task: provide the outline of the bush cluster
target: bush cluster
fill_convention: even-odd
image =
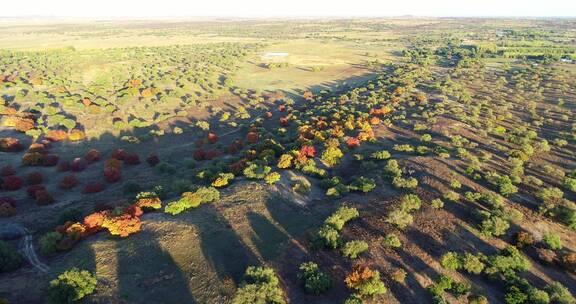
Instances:
[[[283,292],[280,286],[280,282],[273,269],[268,267],[261,267],[251,266],[246,269],[243,281],[241,283],[232,301],[233,304],[261,303],[276,304],[284,304],[285,303]]]
[[[300,280],[306,292],[312,294],[317,295],[322,294],[328,291],[332,286],[332,280],[330,276],[326,273],[320,270],[318,265],[313,262],[305,262],[307,263],[302,263],[299,267],[298,279]]]

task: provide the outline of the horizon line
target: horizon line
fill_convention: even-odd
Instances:
[[[165,20],[176,19],[268,19],[351,19],[366,18],[375,19],[398,18],[466,18],[489,19],[504,19],[508,18],[521,19],[543,19],[547,18],[558,19],[576,19],[576,15],[571,16],[543,15],[414,15],[410,14],[398,15],[361,15],[356,15],[266,15],[247,15],[243,16],[239,15],[175,15],[171,16],[167,15],[133,16],[85,16],[47,15],[0,16],[0,20],[5,19],[18,19],[22,20],[29,19],[82,19],[87,21],[102,20],[134,20],[161,19]]]

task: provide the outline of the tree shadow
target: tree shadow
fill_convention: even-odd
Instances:
[[[289,238],[286,234],[281,231],[268,219],[262,215],[254,212],[249,212],[247,216],[248,220],[253,231],[252,239],[260,255],[266,260],[270,260],[277,256],[280,245],[288,240]]]
[[[151,232],[144,231],[127,239],[118,240],[116,244],[117,262],[118,296],[124,301],[142,303],[197,303],[189,288],[189,280],[172,258],[170,254],[164,250],[156,240],[157,236]]]
[[[215,271],[220,279],[231,278],[237,283],[240,282],[245,270],[248,266],[258,264],[258,259],[246,245],[241,240],[228,221],[223,215],[219,213],[213,205],[203,206],[207,218],[212,220],[195,223],[199,231],[202,252],[205,258]]]

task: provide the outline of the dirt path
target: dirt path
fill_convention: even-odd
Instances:
[[[23,242],[21,250],[22,250],[26,258],[35,268],[44,273],[48,272],[49,268],[48,266],[40,261],[36,253],[33,242],[33,238],[29,230],[25,228],[18,228],[21,230],[24,236]]]

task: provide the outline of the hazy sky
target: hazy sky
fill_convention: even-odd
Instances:
[[[8,17],[21,16],[111,17],[146,17],[195,16],[232,16],[245,17],[288,16],[292,17],[303,16],[396,16],[405,15],[430,16],[576,16],[576,0],[411,0],[267,0],[0,0],[0,16]]]

